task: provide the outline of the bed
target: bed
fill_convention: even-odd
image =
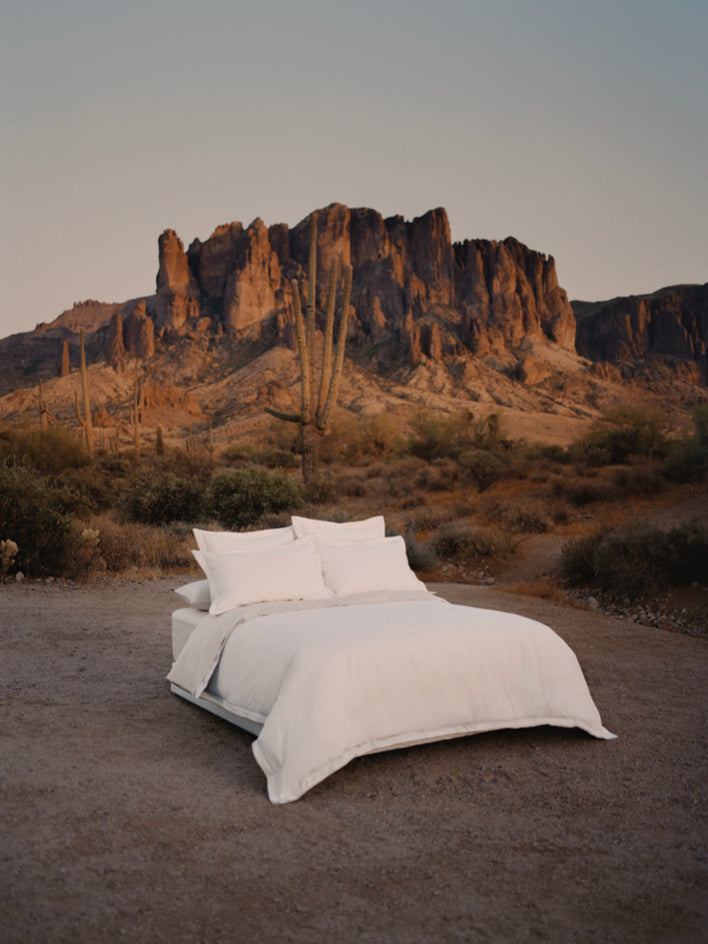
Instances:
[[[598,738],[613,738],[603,725],[573,651],[552,629],[538,622],[512,614],[451,604],[430,593],[409,568],[402,537],[386,538],[382,517],[341,524],[294,517],[292,527],[241,533],[195,531],[199,549],[195,554],[207,577],[178,590],[187,605],[172,614],[173,665],[168,678],[173,693],[255,734],[252,751],[267,780],[268,798],[276,804],[294,801],[356,756],[491,730],[546,725],[577,727]]]

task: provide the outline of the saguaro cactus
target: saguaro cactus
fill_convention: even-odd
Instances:
[[[140,454],[141,424],[141,414],[140,410],[141,398],[141,390],[139,381],[135,380],[133,390],[133,398],[132,403],[129,409],[130,421],[133,433],[134,453],[137,459]]]
[[[94,451],[94,436],[88,388],[84,339],[84,329],[80,328],[80,350],[81,354],[80,367],[81,382],[83,405],[83,417],[79,406],[78,391],[75,391],[75,408],[78,421],[84,432],[88,455],[92,456]]]
[[[338,397],[344,357],[352,282],[352,265],[345,268],[341,308],[336,345],[333,351],[335,314],[339,261],[334,257],[330,269],[318,394],[316,400],[314,394],[315,376],[314,352],[315,344],[317,225],[317,212],[310,217],[310,234],[307,315],[303,318],[300,300],[300,286],[296,279],[292,279],[293,303],[301,379],[301,404],[299,413],[289,413],[267,407],[267,413],[284,421],[300,423],[303,480],[307,483],[316,475],[319,463],[319,442],[327,427],[329,417]]]
[[[40,378],[38,385],[38,394],[40,421],[40,430],[45,433],[48,429],[50,422],[55,422],[55,418],[48,409],[44,395],[44,392],[42,380]]]

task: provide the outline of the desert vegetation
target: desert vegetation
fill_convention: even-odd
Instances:
[[[705,580],[708,569],[708,532],[704,521],[665,531],[631,524],[642,512],[704,489],[708,478],[708,406],[698,407],[690,435],[673,436],[657,412],[624,407],[608,411],[583,439],[564,447],[508,440],[500,415],[418,413],[405,427],[385,415],[356,417],[341,413],[320,440],[320,471],[305,483],[301,471],[301,440],[295,425],[274,419],[266,436],[231,444],[221,452],[194,444],[188,449],[131,450],[120,455],[98,449],[89,457],[84,440],[62,427],[0,429],[0,540],[17,549],[3,558],[3,580],[15,576],[81,579],[104,573],[188,571],[194,569],[192,526],[239,529],[285,524],[293,511],[338,520],[385,512],[389,529],[404,536],[412,566],[427,579],[470,581],[490,578],[533,535],[554,535],[565,544],[558,581],[609,598],[638,599],[666,587]]]

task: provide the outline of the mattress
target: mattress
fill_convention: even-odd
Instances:
[[[172,615],[172,646],[173,658],[175,661],[182,650],[189,636],[197,624],[206,614],[191,607],[186,607],[174,611]]]

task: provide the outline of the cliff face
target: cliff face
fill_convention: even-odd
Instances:
[[[708,282],[707,284],[668,287],[649,295],[623,297],[596,303],[574,302],[573,309],[577,319],[577,347],[580,354],[594,360],[618,362],[644,358],[653,354],[695,362],[708,378]]]
[[[507,351],[529,336],[548,339],[571,351],[574,347],[575,321],[565,293],[558,285],[553,259],[531,250],[512,238],[501,243],[478,240],[452,244],[446,211],[439,208],[409,222],[399,216],[384,218],[374,210],[333,204],[318,212],[317,293],[319,306],[324,306],[330,262],[334,256],[354,267],[350,335],[354,343],[377,342],[388,337],[400,342],[402,352],[413,365],[423,356],[434,357],[464,350],[479,353]],[[175,232],[168,230],[160,236],[157,288],[158,327],[174,331],[189,330],[190,322],[206,315],[229,335],[258,337],[267,328],[282,340],[291,341],[293,316],[290,280],[297,277],[305,294],[310,222],[305,219],[291,230],[282,223],[268,228],[258,218],[245,229],[239,222],[221,226],[203,243],[195,239],[186,253]]]
[[[333,257],[354,268],[347,351],[380,372],[398,367],[463,358],[456,372],[475,369],[470,360],[480,356],[532,386],[546,376],[529,355],[529,343],[602,362],[634,362],[655,354],[697,364],[708,380],[708,285],[672,287],[650,295],[571,305],[558,282],[553,258],[530,249],[511,237],[499,242],[480,239],[452,243],[446,211],[440,207],[408,222],[398,215],[386,218],[371,208],[350,208],[336,203],[318,211],[317,266],[318,309],[325,308],[330,264]],[[246,227],[238,221],[219,226],[206,241],[194,240],[186,251],[178,235],[168,228],[159,236],[156,294],[122,303],[82,302],[34,331],[0,340],[0,393],[48,379],[78,362],[78,329],[85,328],[88,363],[106,362],[119,372],[150,360],[158,353],[188,359],[193,343],[210,345],[224,357],[234,350],[242,360],[251,356],[249,346],[220,346],[223,334],[237,342],[259,341],[258,350],[280,343],[294,347],[292,280],[297,278],[302,299],[306,299],[310,225],[308,217],[292,228],[280,223],[268,227],[258,218]],[[603,372],[621,376],[614,367],[597,365],[596,376]]]

